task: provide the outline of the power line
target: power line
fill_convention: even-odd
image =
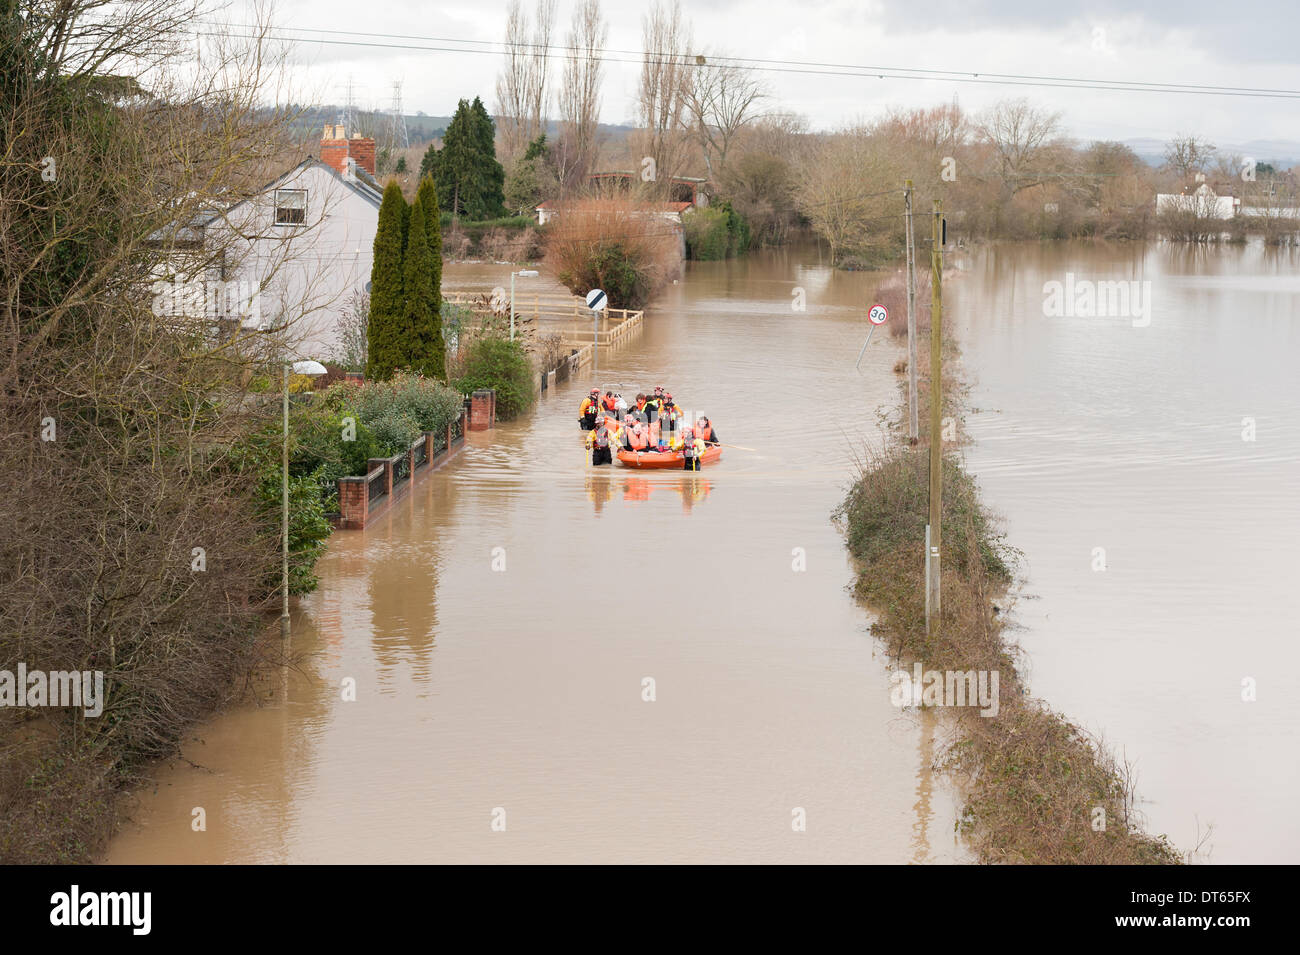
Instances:
[[[978,84],[1084,89],[1105,91],[1172,93],[1190,95],[1214,95],[1259,98],[1300,98],[1300,90],[1292,90],[1163,83],[1151,81],[1106,80],[1063,76],[985,73],[974,71],[952,71],[745,57],[718,56],[706,58],[702,64],[690,55],[603,49],[599,55],[588,54],[582,48],[552,44],[522,44],[558,54],[567,54],[567,58],[638,65],[647,60],[681,59],[682,65],[698,69],[716,63],[729,63],[762,72],[866,78],[944,81]],[[288,31],[338,36],[412,40],[463,45],[459,46],[432,46],[409,43],[380,43],[351,39],[339,40],[283,35],[276,37],[285,42],[356,46],[385,49],[500,55],[500,43],[454,38],[296,27],[272,28],[277,33]],[[204,35],[257,40],[259,35],[210,32]],[[223,25],[236,29],[253,29],[249,24]]]

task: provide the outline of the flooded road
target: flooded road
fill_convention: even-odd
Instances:
[[[897,345],[877,334],[858,374],[853,364],[865,333],[865,307],[881,275],[835,274],[810,253],[784,251],[696,266],[648,312],[642,338],[601,360],[600,384],[620,383],[625,394],[663,384],[690,410],[711,416],[722,440],[754,451],[725,450],[721,463],[699,475],[588,467],[577,436],[576,407],[591,382],[586,374],[546,394],[530,416],[469,437],[466,448],[365,531],[335,533],[318,569],[322,584],[293,617],[295,648],[312,654],[285,694],[223,715],[198,731],[181,760],[159,772],[106,858],[110,862],[964,862],[953,837],[953,797],[930,773],[934,725],[890,705],[886,667],[868,631],[869,617],[846,592],[853,576],[842,539],[828,519],[850,480],[855,446],[878,437],[876,409],[895,403]],[[448,266],[447,283],[489,288],[509,280],[509,266]],[[206,832],[190,829],[195,807],[206,811]],[[356,681],[356,702],[341,698],[348,679]],[[807,311],[792,310],[798,288],[806,295]]]
[[[1191,848],[1212,825],[1210,862],[1295,863],[1300,857],[1300,615],[1293,599],[1300,563],[1300,252],[1252,247],[1209,248],[1082,244],[996,246],[971,255],[968,274],[944,287],[973,387],[968,460],[991,506],[1005,515],[1010,542],[1026,554],[1024,597],[1015,608],[1033,693],[1103,737],[1132,763],[1151,832],[1166,832],[1181,849]],[[1150,280],[1151,318],[1044,317],[1044,282],[1065,282],[1068,272],[1078,281]],[[1243,702],[1243,680],[1256,681],[1257,700]]]

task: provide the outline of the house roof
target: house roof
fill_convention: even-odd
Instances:
[[[356,180],[348,180],[330,165],[315,157],[308,157],[298,164],[256,190],[253,194],[260,195],[272,189],[302,170],[314,166],[326,170],[330,175],[378,209],[382,201],[382,188],[374,177],[359,166],[355,166]],[[226,207],[206,209],[196,213],[183,225],[177,227],[174,223],[156,231],[149,236],[148,241],[159,242],[169,239],[183,243],[202,243],[205,228],[217,218],[227,216],[235,209],[247,203],[250,199],[243,199]]]

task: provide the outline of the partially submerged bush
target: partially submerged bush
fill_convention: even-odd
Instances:
[[[701,261],[718,260],[742,254],[748,250],[750,243],[750,230],[743,218],[735,212],[729,201],[721,200],[714,205],[690,210],[683,215],[682,219],[686,240],[688,258]]]
[[[547,228],[544,242],[547,262],[561,282],[576,294],[583,295],[592,288],[604,289],[613,308],[641,308],[679,272],[678,238],[674,225],[661,217],[653,207],[616,199],[600,199],[566,205],[561,216]]]

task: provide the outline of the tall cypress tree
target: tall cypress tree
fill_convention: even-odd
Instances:
[[[426,218],[418,196],[410,214],[408,241],[403,268],[404,282],[403,322],[405,333],[406,364],[414,370],[428,376],[439,376],[439,372],[445,370],[434,367],[433,355],[440,344],[434,337],[441,338],[440,329],[433,329],[434,301],[432,274],[432,254],[427,242],[425,230]]]
[[[403,288],[403,211],[407,205],[396,182],[390,182],[385,189],[379,212],[372,267],[369,317],[367,333],[368,355],[366,374],[369,379],[385,380],[406,363],[407,358],[403,344],[405,338]]]
[[[446,375],[445,363],[446,349],[443,336],[441,316],[442,244],[440,219],[441,215],[435,186],[431,177],[425,177],[420,182],[417,193],[417,203],[424,211],[426,238],[431,257],[432,311],[430,325],[432,340],[428,357],[428,374],[444,380]]]

